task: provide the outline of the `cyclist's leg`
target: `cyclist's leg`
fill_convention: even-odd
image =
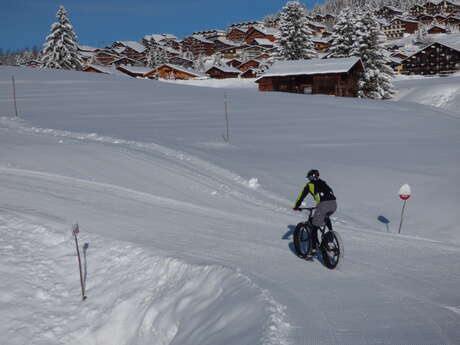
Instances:
[[[319,203],[316,208],[313,216],[313,220],[312,222],[314,227],[320,227],[324,225],[325,220],[326,216],[330,216],[331,215],[335,212],[337,208],[337,204],[335,200],[327,200],[329,201],[324,201]]]

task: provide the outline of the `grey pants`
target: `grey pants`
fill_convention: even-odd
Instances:
[[[325,218],[328,213],[331,214],[335,212],[337,208],[337,204],[336,200],[327,200],[329,201],[324,201],[317,204],[315,212],[313,216],[313,225],[319,227],[323,226],[324,224]]]

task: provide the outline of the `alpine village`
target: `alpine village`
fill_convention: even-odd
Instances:
[[[394,93],[391,80],[394,74],[443,76],[460,71],[460,0],[402,1],[385,1],[333,0],[309,10],[297,1],[290,1],[276,14],[268,16],[261,20],[232,24],[224,30],[211,28],[193,33],[180,40],[175,35],[164,33],[148,34],[136,41],[117,41],[106,47],[95,47],[79,44],[66,10],[61,6],[57,13],[58,22],[52,25],[43,49],[0,56],[0,64],[5,64],[43,68],[72,69],[87,72],[129,76],[135,78],[166,79],[252,78],[261,91],[281,91],[285,92],[385,99],[391,98]]]

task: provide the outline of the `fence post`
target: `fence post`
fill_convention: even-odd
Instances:
[[[16,96],[15,81],[14,74],[12,77],[13,94],[14,106],[15,112],[15,116],[18,117],[17,105],[16,100]]]

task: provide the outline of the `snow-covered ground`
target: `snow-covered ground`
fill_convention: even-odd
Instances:
[[[460,337],[460,278],[459,185],[459,121],[448,113],[410,102],[388,102],[259,92],[254,88],[207,88],[82,73],[1,67],[0,72],[0,275],[0,344],[457,344]],[[301,261],[292,253],[292,229],[303,218],[290,210],[310,168],[318,168],[338,195],[339,209],[334,218],[334,227],[342,234],[346,251],[341,270],[329,271],[318,261]],[[76,257],[70,230],[79,221],[88,300],[81,302]],[[402,203],[396,193],[403,183],[411,184],[413,196],[408,202],[401,236],[397,234]],[[19,119],[12,118],[11,77],[16,77]],[[225,143],[224,92],[227,96],[230,119],[230,143]]]
[[[444,77],[405,76],[398,76],[395,82],[398,93],[395,99],[398,101],[403,100],[431,106],[445,110],[460,119],[460,74],[454,74]]]

